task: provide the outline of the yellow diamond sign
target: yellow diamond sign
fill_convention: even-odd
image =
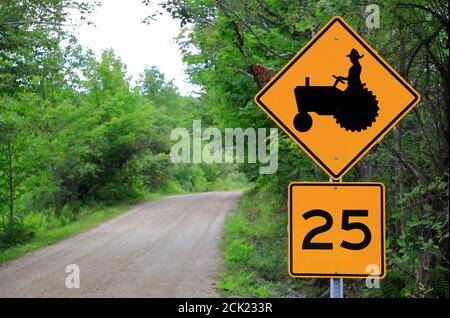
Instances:
[[[333,179],[339,179],[380,140],[418,103],[420,96],[393,68],[340,17],[334,17],[316,34],[312,40],[289,61],[255,97],[255,102]]]

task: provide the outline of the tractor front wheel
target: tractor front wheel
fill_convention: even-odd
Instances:
[[[307,132],[312,126],[312,117],[307,113],[298,113],[294,118],[293,124],[294,122],[294,127],[300,132]]]

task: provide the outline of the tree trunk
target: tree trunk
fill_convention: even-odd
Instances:
[[[13,159],[12,142],[10,137],[7,142],[7,149],[8,173],[8,178],[9,198],[8,202],[9,208],[9,222],[12,226],[14,223],[14,189],[13,168]]]
[[[405,76],[406,70],[406,47],[404,29],[404,24],[400,19],[399,30],[399,71],[402,76]],[[402,185],[403,170],[402,163],[398,159],[395,167],[396,183],[396,192],[398,198],[401,199],[403,195],[403,183]],[[402,128],[401,122],[394,128],[394,136],[396,144],[397,150],[399,153],[403,153]],[[398,207],[400,211],[401,215],[397,222],[397,227],[396,231],[398,235],[402,235],[405,230],[405,219],[409,216],[402,213],[404,213],[402,205],[400,203]],[[399,199],[398,202],[401,202]]]
[[[53,183],[57,186],[57,190],[54,192],[53,196],[54,206],[55,210],[54,211],[56,216],[60,216],[62,211],[61,189],[60,180],[57,168],[55,164],[51,162],[51,174]]]

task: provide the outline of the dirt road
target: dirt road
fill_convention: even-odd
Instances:
[[[89,231],[46,248],[42,249],[0,268],[0,297],[212,297],[217,296],[214,276],[219,270],[220,255],[217,248],[225,215],[235,209],[240,192],[214,192],[188,195],[173,196],[160,200],[142,204],[131,210]],[[77,264],[80,270],[80,288],[66,288],[66,266],[70,264]]]

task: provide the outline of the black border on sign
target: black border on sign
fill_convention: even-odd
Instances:
[[[409,86],[380,59],[350,28],[342,22],[340,18],[336,17],[332,22],[315,37],[313,41],[306,46],[299,55],[294,58],[281,73],[262,90],[255,98],[258,102],[277,122],[280,125],[308,152],[334,179],[338,179],[342,177],[343,173],[347,171],[353,164],[357,162],[362,155],[375,144],[378,139],[385,134],[385,132],[391,128],[393,124],[407,112],[411,106],[415,104],[419,97]],[[353,37],[361,45],[399,82],[414,96],[414,99],[378,134],[339,172],[336,174],[332,172],[330,168],[315,155],[287,126],[261,101],[261,97],[299,60],[322,36],[330,27],[337,22],[340,23]]]
[[[325,273],[294,273],[293,268],[293,242],[292,231],[293,227],[292,223],[293,213],[292,205],[293,199],[293,188],[296,186],[333,186],[331,187],[357,186],[380,187],[381,191],[381,198],[380,202],[381,208],[381,264],[382,268],[379,276],[383,277],[385,270],[385,259],[384,242],[385,238],[384,225],[384,216],[385,212],[384,197],[384,192],[383,185],[379,183],[346,183],[334,182],[326,183],[320,182],[316,183],[312,182],[304,182],[300,183],[291,183],[289,186],[289,256],[289,274],[294,277],[296,276],[303,277],[309,276],[310,277],[331,277],[367,278],[372,274],[347,274]]]

